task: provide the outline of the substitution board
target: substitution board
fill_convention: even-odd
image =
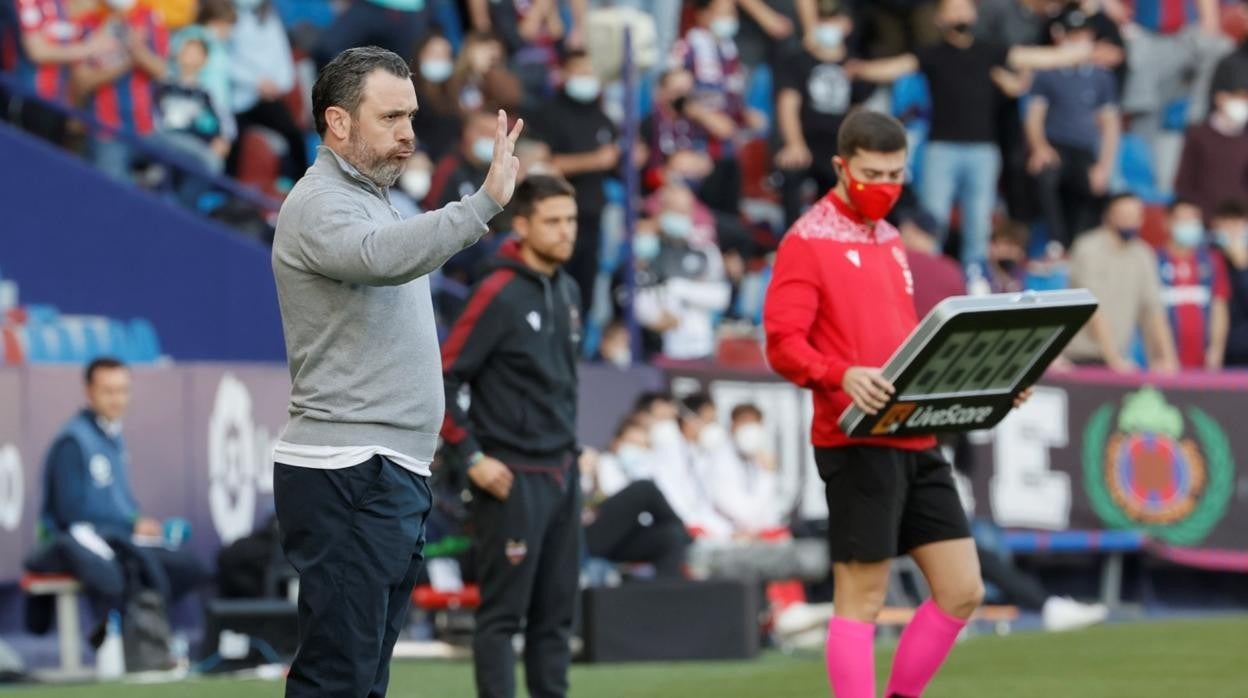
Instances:
[[[881,370],[896,389],[888,404],[875,415],[869,415],[852,404],[838,421],[843,432],[854,437],[918,435],[991,428],[1008,413],[1017,394],[1035,382],[1094,313],[1098,302],[1087,289],[955,297],[944,300],[928,314]]]

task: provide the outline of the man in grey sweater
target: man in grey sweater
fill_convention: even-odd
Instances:
[[[387,196],[415,148],[411,119],[418,106],[406,61],[386,50],[370,47],[346,50],[325,67],[312,90],[316,127],[323,140],[314,164],[292,190],[279,215],[272,256],[292,381],[290,420],[275,448],[274,490],[284,552],[300,574],[299,621],[300,647],[287,679],[286,696],[384,696],[388,681],[391,652],[406,619],[410,594],[423,559],[424,523],[432,503],[427,479],[444,413],[442,374],[428,275],[455,253],[476,242],[513,195],[519,164],[513,153],[523,122],[508,133],[506,115],[499,111],[492,163],[482,189],[437,211],[403,220]]]

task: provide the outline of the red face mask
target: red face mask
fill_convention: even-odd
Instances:
[[[891,210],[899,199],[902,192],[902,185],[897,183],[865,183],[855,180],[849,171],[847,164],[842,163],[841,169],[844,174],[846,185],[846,189],[851,205],[865,218],[873,221],[883,219]]]

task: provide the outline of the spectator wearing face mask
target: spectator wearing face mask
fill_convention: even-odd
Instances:
[[[426,153],[418,150],[409,159],[395,186],[390,189],[391,202],[404,218],[412,217],[423,212],[422,202],[427,195],[432,183],[432,162]]]
[[[782,195],[787,230],[804,210],[806,198],[819,198],[836,185],[836,176],[831,160],[836,154],[836,138],[841,124],[850,108],[865,101],[874,90],[869,84],[854,80],[844,66],[851,56],[845,41],[854,29],[853,20],[839,0],[823,0],[817,4],[818,20],[802,50],[791,54],[777,75],[777,124],[783,145],[774,158],[783,178]]]
[[[628,328],[622,321],[614,320],[604,329],[598,350],[598,359],[602,362],[623,370],[630,368],[633,363],[630,337]]]
[[[645,169],[647,186],[654,187],[661,183],[663,170],[678,152],[708,153],[711,133],[731,128],[731,117],[710,109],[694,98],[694,74],[683,67],[674,67],[665,71],[659,78],[653,111],[640,124],[640,134],[647,153]],[[707,174],[713,165],[708,159]]]
[[[1174,343],[1169,321],[1162,303],[1157,258],[1151,247],[1137,237],[1144,215],[1142,202],[1132,194],[1120,194],[1111,198],[1106,207],[1103,226],[1082,236],[1070,251],[1070,283],[1072,287],[1090,289],[1100,304],[1091,319],[1065,350],[1065,357],[1077,364],[1100,364],[1122,373],[1139,369],[1132,359],[1134,340],[1137,334],[1144,339],[1151,371],[1172,372],[1178,369]]]
[[[458,151],[446,155],[439,161],[433,174],[431,184],[421,205],[427,210],[439,209],[478,190],[485,180],[493,155],[496,115],[484,112],[474,112],[466,117]],[[442,273],[461,284],[471,284],[476,282],[482,264],[491,257],[492,251],[498,247],[492,243],[491,236],[487,235],[478,244],[468,247],[455,255],[442,266]]]
[[[486,112],[474,112],[466,117],[465,125],[460,138],[458,150],[447,154],[438,162],[431,187],[425,201],[426,208],[435,209],[462,198],[467,192],[476,191],[484,180],[490,164],[493,152],[493,136],[496,126],[494,114]]]
[[[653,480],[675,512],[696,537],[729,537],[733,530],[732,524],[715,511],[708,487],[708,471],[712,466],[711,455],[729,440],[726,431],[718,422],[714,404],[706,394],[694,394],[675,403],[677,414],[672,416],[668,407],[673,403],[655,402],[650,411],[650,442]]]
[[[1025,289],[1028,257],[1027,248],[1029,237],[1027,226],[1020,222],[1006,219],[1002,221],[993,231],[989,244],[986,280],[990,293],[1016,293]]]
[[[1214,107],[1206,122],[1190,127],[1187,131],[1174,186],[1176,197],[1191,202],[1209,215],[1224,201],[1241,197],[1248,188],[1248,140],[1245,136],[1245,128],[1248,124],[1248,82],[1235,89],[1220,90],[1214,94]]]
[[[582,486],[588,506],[584,517],[587,551],[593,556],[617,562],[654,564],[657,577],[681,577],[686,550],[691,540],[684,524],[653,481],[647,428],[635,417],[629,416],[618,427],[608,451],[595,458],[581,458]]]
[[[737,213],[741,190],[741,172],[736,159],[737,144],[746,130],[757,130],[765,126],[765,118],[757,112],[746,108],[745,100],[746,78],[735,40],[740,25],[735,0],[695,0],[695,24],[673,48],[669,66],[683,68],[693,74],[694,84],[689,97],[709,113],[718,113],[729,118],[703,119],[701,123],[711,131],[707,154],[715,161],[715,170],[701,188],[698,196],[716,210]]]
[[[715,327],[718,315],[728,308],[731,298],[731,288],[726,279],[722,254],[714,243],[698,239],[706,234],[695,234],[695,200],[690,190],[682,184],[671,184],[661,190],[661,209],[649,225],[657,226],[658,236],[639,230],[634,243],[634,254],[645,273],[640,274],[634,312],[639,323],[651,330],[662,334],[662,352],[667,357],[680,360],[698,359],[713,356],[715,349]]]
[[[1215,211],[1212,224],[1215,242],[1227,273],[1230,287],[1230,298],[1228,304],[1228,329],[1224,359],[1224,365],[1228,367],[1248,367],[1248,211],[1238,199],[1231,199],[1221,203]]]
[[[413,127],[417,141],[426,149],[429,156],[434,162],[438,162],[451,151],[460,140],[463,123],[463,114],[460,108],[458,95],[453,88],[454,63],[452,45],[442,34],[434,32],[427,35],[417,47],[411,69],[415,89],[420,107],[413,118]]]
[[[1201,209],[1190,202],[1179,199],[1173,202],[1168,209],[1169,242],[1158,253],[1159,271],[1162,287],[1162,301],[1167,310],[1180,366],[1185,369],[1217,370],[1221,368],[1225,352],[1228,324],[1229,281],[1225,265],[1220,262],[1206,240]]]
[[[735,406],[731,413],[731,458],[725,457],[715,464],[715,470],[710,482],[713,502],[716,509],[733,523],[738,532],[760,534],[778,529],[784,522],[779,500],[777,463],[771,442],[773,438],[767,429],[761,410],[751,402]]]
[[[561,90],[531,120],[543,140],[551,146],[552,165],[576,187],[578,211],[578,238],[573,258],[566,267],[582,289],[582,313],[588,313],[599,268],[601,246],[602,214],[606,206],[604,183],[617,172],[620,161],[617,129],[600,104],[601,83],[586,52],[576,51],[568,54],[563,61]]]

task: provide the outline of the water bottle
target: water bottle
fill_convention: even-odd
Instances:
[[[984,267],[979,264],[969,264],[966,269],[966,278],[967,294],[971,296],[981,296],[991,294],[991,286],[987,278]]]
[[[121,678],[125,673],[125,661],[120,612],[114,610],[109,612],[106,627],[105,639],[97,651],[96,656],[96,672],[98,680],[113,680]]]
[[[175,632],[171,638],[170,643],[170,653],[177,669],[183,671],[189,669],[189,641],[185,632]]]

